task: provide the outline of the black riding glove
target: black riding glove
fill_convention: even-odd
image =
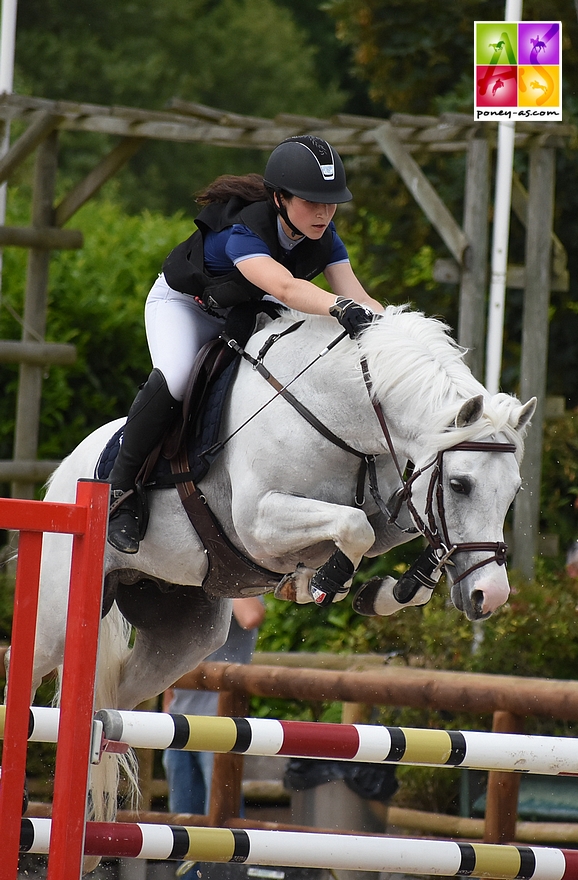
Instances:
[[[335,303],[329,310],[329,314],[336,318],[352,339],[357,337],[359,333],[369,325],[374,320],[375,314],[368,308],[358,303],[351,299],[343,297],[337,297]]]

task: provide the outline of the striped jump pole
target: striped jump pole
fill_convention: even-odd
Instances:
[[[319,833],[205,828],[135,823],[90,823],[86,825],[84,854],[122,858],[180,860],[328,869],[452,876],[472,876],[502,880],[574,880],[578,875],[578,851],[544,847],[482,844],[432,840]],[[20,851],[35,853],[48,853],[51,820],[47,819],[23,819]]]
[[[101,710],[95,714],[95,722],[102,730],[104,750],[121,751],[129,747],[152,749],[175,749],[268,756],[303,757],[374,763],[395,763],[437,767],[441,766],[554,775],[578,775],[578,742],[575,738],[469,731],[452,731],[366,725],[287,721],[269,719],[198,716],[139,711]],[[28,741],[58,742],[59,708],[30,707]],[[4,735],[5,707],[0,706],[0,738]],[[91,760],[98,761],[98,747]]]
[[[100,710],[95,717],[102,723],[105,742],[110,741],[114,750],[116,743],[124,743],[132,747],[155,749],[177,749],[266,756],[302,757],[374,763],[397,763],[428,766],[445,766],[484,770],[527,772],[546,775],[578,775],[578,742],[575,738],[536,736],[518,734],[420,729],[367,725],[288,721],[269,719],[194,716],[149,712],[132,712],[117,710]]]

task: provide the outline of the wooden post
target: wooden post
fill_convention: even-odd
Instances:
[[[37,457],[43,366],[24,363],[20,365],[14,447],[14,460],[32,460]],[[24,309],[23,341],[40,342],[44,340],[46,326],[48,278],[50,250],[34,248],[29,252]],[[54,129],[39,146],[36,160],[31,222],[33,227],[51,227],[53,218],[53,204],[57,165],[58,132]],[[12,496],[33,499],[34,484],[15,481],[12,485]]]
[[[215,827],[224,827],[231,818],[237,818],[240,812],[243,769],[243,755],[230,753],[215,754],[211,790],[209,812],[209,825]],[[245,717],[248,712],[249,699],[246,691],[222,691],[219,698],[218,715],[228,717]]]
[[[484,841],[491,843],[510,843],[516,839],[516,827],[518,807],[518,798],[521,774],[509,772],[490,771],[488,775],[488,782],[484,834]],[[508,733],[523,733],[523,718],[507,711],[496,711],[493,715],[493,732]]]
[[[55,226],[59,227],[65,224],[101,187],[109,179],[124,166],[129,159],[137,152],[143,142],[143,138],[126,137],[107,155],[97,165],[83,180],[68,193],[56,208],[54,214]]]
[[[341,720],[343,724],[368,724],[371,716],[371,711],[372,707],[366,704],[362,703],[343,702],[342,707],[342,718]]]
[[[547,375],[550,282],[551,276],[551,256],[555,177],[555,148],[537,145],[530,150],[526,248],[526,279],[522,335],[522,351],[520,373],[520,395],[523,402],[535,395],[538,401],[537,409],[526,439],[525,454],[521,469],[524,490],[517,495],[514,513],[514,565],[530,580],[534,574],[534,558],[536,554],[539,527],[541,472],[544,410]]]
[[[490,178],[489,172],[490,146],[484,132],[477,132],[468,145],[465,187],[464,210],[464,231],[469,243],[461,274],[459,309],[458,342],[468,350],[465,359],[477,379],[483,381],[485,354],[485,328],[488,250],[488,217]]]
[[[137,750],[138,764],[138,778],[140,793],[140,808],[147,811],[151,810],[153,795],[154,760],[155,754],[152,749],[139,749]],[[158,701],[157,698],[150,698],[137,706],[137,711],[146,711],[151,712],[156,710]]]

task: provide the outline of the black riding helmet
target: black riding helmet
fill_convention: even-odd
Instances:
[[[276,210],[294,233],[298,235],[304,234],[290,221],[282,195],[289,194],[314,203],[335,204],[351,200],[353,196],[347,187],[344,166],[339,156],[325,140],[312,135],[302,135],[286,139],[273,150],[266,165],[264,176],[265,187],[270,191]]]
[[[264,183],[276,192],[283,191],[308,201],[320,203],[333,204],[343,203],[352,199],[352,195],[347,187],[345,171],[342,161],[337,152],[324,140],[311,134],[287,138],[273,150],[267,163],[264,174]]]

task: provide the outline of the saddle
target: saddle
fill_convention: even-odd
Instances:
[[[143,487],[145,504],[148,491],[176,486],[184,508],[207,553],[208,570],[202,585],[205,592],[213,598],[236,598],[262,594],[274,590],[285,575],[266,570],[247,558],[230,542],[197,485],[208,471],[216,455],[211,449],[216,443],[227,393],[235,377],[240,357],[221,337],[207,343],[198,354],[191,372],[181,414],[157,447],[145,461],[137,482]],[[225,337],[235,339],[243,348],[254,329],[258,314],[265,311],[272,319],[280,313],[276,303],[262,302],[246,303],[231,309],[225,327]],[[122,434],[122,427],[109,441],[97,464],[96,478],[106,480],[114,462]]]

